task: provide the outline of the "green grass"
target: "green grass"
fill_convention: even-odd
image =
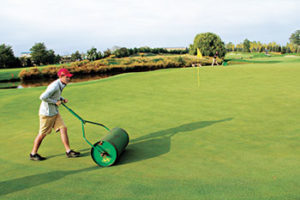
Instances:
[[[23,68],[16,68],[12,69],[1,69],[0,72],[0,81],[6,81],[10,80],[19,79],[19,76],[18,76],[21,70],[23,70]]]
[[[132,73],[120,75],[101,80],[82,83],[71,84],[63,91],[63,97],[70,99],[69,106],[85,119],[102,123],[111,128],[122,127],[129,133],[130,143],[117,165],[107,168],[98,168],[89,155],[90,148],[82,137],[80,122],[61,106],[60,111],[68,128],[71,144],[74,149],[82,152],[83,156],[75,159],[67,159],[58,134],[54,133],[46,138],[38,152],[49,159],[43,162],[32,162],[28,160],[34,138],[37,133],[39,124],[38,120],[39,96],[46,87],[31,88],[18,90],[0,90],[0,124],[1,128],[0,141],[0,199],[173,199],[215,199],[226,200],[299,199],[300,195],[300,151],[299,147],[300,119],[300,62],[281,62],[270,64],[252,64],[221,67],[200,67],[200,87],[197,86],[197,70],[193,68],[167,69],[142,73]],[[90,141],[97,142],[106,133],[104,129],[87,125],[87,136]]]
[[[227,53],[225,57],[225,60],[229,62],[229,64],[247,64],[251,63],[256,64],[272,64],[284,62],[285,63],[289,62],[299,63],[300,61],[300,56],[295,55],[283,54],[283,55],[276,53],[271,52],[269,55],[265,55],[264,53],[254,53],[236,52],[229,52],[231,53]]]
[[[227,53],[226,54],[225,59],[243,59],[260,58],[277,57],[282,56],[281,54],[270,52],[269,56],[264,53],[254,52],[249,53],[247,52],[229,52]]]

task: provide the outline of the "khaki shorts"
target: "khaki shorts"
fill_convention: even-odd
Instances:
[[[52,131],[52,127],[57,132],[62,128],[66,127],[64,123],[62,118],[61,118],[60,114],[59,114],[52,116],[48,116],[40,115],[40,125],[39,134],[50,134]]]

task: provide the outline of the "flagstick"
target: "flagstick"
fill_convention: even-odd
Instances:
[[[197,48],[197,57],[199,60],[199,66],[197,68],[197,73],[198,87],[200,87],[200,73],[201,59],[203,58],[202,53],[201,53],[199,48]]]
[[[198,83],[198,87],[200,87],[200,67],[201,66],[197,67],[197,71],[198,71],[197,75]]]

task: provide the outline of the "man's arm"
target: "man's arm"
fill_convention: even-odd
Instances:
[[[48,87],[45,92],[41,94],[40,98],[43,102],[44,101],[48,103],[55,104],[58,102],[56,101],[58,100],[54,99],[51,98],[54,93],[58,88],[56,87]]]

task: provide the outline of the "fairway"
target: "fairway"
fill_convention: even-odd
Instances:
[[[300,62],[294,58],[281,58],[279,63],[261,63],[200,68],[200,86],[198,87],[196,68],[182,68],[123,74],[100,80],[70,84],[64,89],[63,96],[69,100],[68,106],[85,119],[102,123],[110,128],[119,127],[124,128],[130,136],[129,144],[118,162],[113,167],[101,168],[94,163],[90,155],[90,146],[83,140],[80,121],[60,106],[60,112],[67,126],[72,148],[81,152],[82,157],[70,159],[66,158],[59,134],[54,132],[43,141],[39,153],[49,159],[41,162],[29,161],[29,155],[39,126],[38,111],[40,103],[39,97],[46,87],[0,90],[0,104],[1,108],[0,119],[1,132],[0,137],[0,199],[123,199],[178,199],[237,200],[241,199],[258,200],[266,199],[279,200],[300,198],[300,150],[299,146],[300,138]],[[108,131],[98,126],[86,125],[86,137],[93,142],[98,142]]]

